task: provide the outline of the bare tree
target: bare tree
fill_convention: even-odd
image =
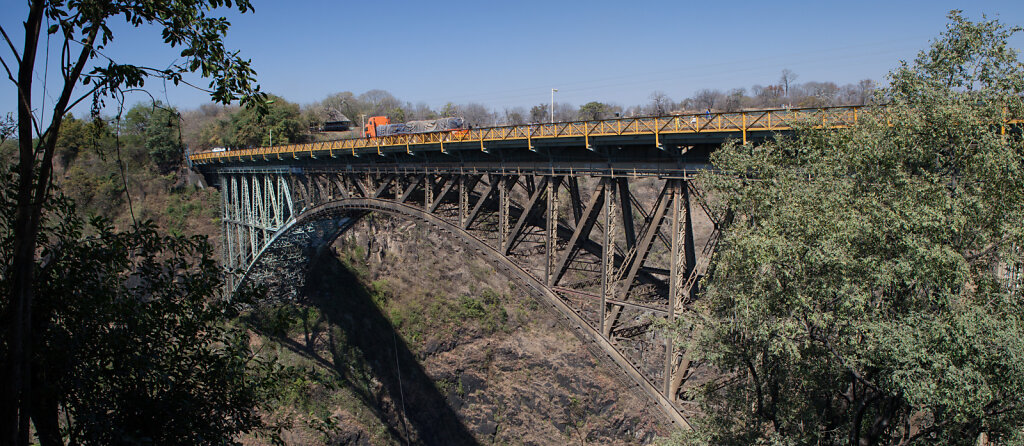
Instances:
[[[556,102],[554,109],[554,117],[556,122],[564,122],[573,121],[578,119],[577,107],[569,103],[564,103]]]
[[[486,126],[491,124],[493,120],[490,110],[484,105],[477,103],[460,104],[457,108],[459,114],[467,125],[471,125],[475,127]]]
[[[406,107],[409,116],[411,120],[419,120],[434,119],[438,117],[437,112],[433,110],[424,102],[419,102],[413,105],[408,103],[407,102]]]
[[[194,110],[186,111],[181,114],[181,129],[183,141],[192,151],[203,150],[222,145],[220,138],[220,127],[230,119],[231,114],[238,110],[238,106],[207,103]]]
[[[710,109],[714,109],[724,95],[719,90],[704,89],[697,92],[694,97],[695,105],[701,110]]]
[[[504,115],[503,120],[505,125],[522,125],[526,123],[526,113],[524,108],[520,107],[516,107],[511,109],[506,108],[504,111]]]
[[[682,100],[677,104],[677,109],[684,111],[693,111],[698,108],[696,102],[694,98],[686,98]]]
[[[370,115],[378,116],[387,114],[391,110],[401,107],[401,102],[388,91],[379,89],[372,89],[358,96],[358,99],[366,108],[360,112]]]
[[[638,105],[634,105],[629,107],[624,110],[623,115],[625,117],[633,117],[642,115],[647,114],[645,106]]]
[[[784,94],[785,97],[789,97],[790,87],[792,83],[794,83],[798,76],[795,72],[787,68],[788,69],[783,69],[779,80],[780,84],[783,88]]]
[[[666,115],[673,107],[673,101],[668,95],[661,91],[653,91],[650,96],[650,113],[657,116]]]
[[[875,92],[876,86],[875,82],[870,79],[865,79],[858,82],[857,87],[859,95],[858,98],[858,104],[867,104],[872,98]]]
[[[808,82],[800,86],[804,96],[816,98],[814,102],[820,106],[824,106],[835,105],[840,91],[840,89],[834,82]]]
[[[724,99],[722,108],[726,111],[738,111],[743,107],[746,97],[746,90],[743,88],[737,88],[729,91],[729,94]]]

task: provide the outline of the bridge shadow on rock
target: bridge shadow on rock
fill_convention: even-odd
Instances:
[[[388,428],[390,434],[404,443],[435,445],[477,445],[476,441],[418,362],[414,354],[375,303],[370,292],[346,266],[328,248],[314,258],[302,293],[307,304],[318,309],[330,328],[326,334],[327,347],[331,353],[330,367],[343,379],[357,388],[352,389]],[[383,392],[379,392],[370,385],[371,377],[379,381]],[[357,376],[359,368],[366,370],[372,377]],[[361,367],[352,367],[352,363],[360,363]],[[303,350],[308,354],[312,353],[308,348]],[[319,357],[318,362],[325,363],[324,359]]]

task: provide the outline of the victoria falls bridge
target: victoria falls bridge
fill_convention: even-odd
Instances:
[[[687,353],[687,339],[675,337],[664,327],[689,312],[718,240],[720,224],[704,192],[692,181],[699,172],[709,168],[709,154],[730,138],[746,143],[790,131],[796,122],[835,127],[853,126],[862,110],[856,107],[772,110],[523,125],[363,138],[189,155],[190,162],[221,190],[225,266],[239,273],[231,278],[231,288],[249,280],[264,283],[280,294],[297,291],[319,247],[327,246],[362,216],[377,213],[421,222],[483,258],[550,308],[600,357],[619,369],[677,425],[685,428],[694,409],[688,393],[707,371]]]

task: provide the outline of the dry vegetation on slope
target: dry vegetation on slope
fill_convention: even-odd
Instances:
[[[405,443],[450,444],[467,441],[482,444],[642,444],[668,432],[663,416],[607,365],[600,363],[569,330],[559,325],[555,317],[484,262],[416,224],[370,216],[335,244],[336,257],[327,255],[313,271],[302,298],[294,304],[267,309],[258,315],[258,323],[272,339],[264,348],[274,348],[286,362],[312,370],[278,415],[302,421],[284,437],[295,443],[401,444]]]

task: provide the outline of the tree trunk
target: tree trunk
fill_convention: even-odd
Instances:
[[[30,404],[27,390],[30,386],[31,309],[33,296],[33,280],[36,238],[38,233],[38,209],[41,204],[38,197],[34,201],[32,193],[36,185],[34,174],[35,156],[33,148],[33,130],[31,96],[35,59],[45,2],[41,0],[34,0],[31,4],[29,16],[25,22],[25,40],[18,73],[18,124],[19,152],[17,205],[14,228],[13,254],[11,295],[8,310],[11,314],[11,323],[7,329],[6,337],[7,353],[6,374],[9,379],[5,386],[0,426],[5,444],[28,444]]]
[[[36,434],[41,446],[63,446],[59,423],[57,394],[50,381],[46,379],[46,373],[42,367],[34,367],[33,380],[34,385],[32,391],[33,406],[32,419]]]

